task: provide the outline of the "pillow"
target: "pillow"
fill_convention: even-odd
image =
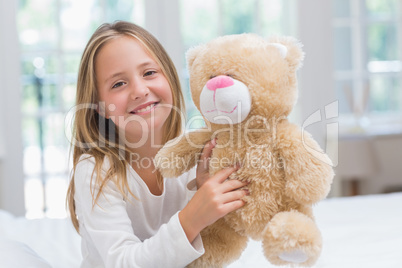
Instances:
[[[32,267],[39,268],[51,268],[51,266],[35,252],[31,248],[25,244],[17,241],[11,240],[0,240],[0,267],[15,268],[28,268]]]

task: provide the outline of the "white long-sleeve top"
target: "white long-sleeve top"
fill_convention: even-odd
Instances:
[[[195,192],[190,187],[194,184],[195,168],[177,178],[171,179],[164,179],[164,189],[162,195],[156,196],[151,193],[145,183],[131,166],[127,166],[127,177],[130,189],[139,200],[129,195],[127,201],[113,182],[109,182],[94,207],[90,188],[92,184],[96,194],[98,189],[94,184],[96,174],[94,170],[94,158],[87,155],[83,155],[76,167],[75,174],[75,193],[74,197],[80,232],[82,239],[82,249],[83,261],[81,267],[115,267],[119,268],[140,267],[144,268],[157,267],[183,267],[199,257],[205,252],[200,235],[190,244],[179,221],[178,212],[184,208]],[[109,166],[109,162],[105,159],[102,169],[103,176]]]

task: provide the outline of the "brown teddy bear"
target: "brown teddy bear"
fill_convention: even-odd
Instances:
[[[273,37],[268,41],[254,34],[242,34],[219,37],[206,44],[190,49],[187,54],[191,90],[193,101],[205,120],[206,127],[197,131],[189,132],[165,145],[156,156],[155,163],[164,177],[176,177],[196,165],[204,145],[213,138],[217,139],[209,164],[209,169],[211,176],[223,168],[238,164],[242,166],[229,178],[249,182],[248,189],[250,194],[243,199],[247,202],[242,208],[230,213],[205,229],[201,233],[206,254],[189,265],[195,267],[221,267],[239,258],[247,243],[249,237],[256,240],[262,240],[264,254],[271,263],[276,265],[293,264],[312,266],[320,255],[322,244],[321,234],[314,221],[312,211],[312,205],[322,199],[328,194],[334,174],[330,160],[308,133],[290,122],[287,117],[294,107],[297,97],[297,86],[296,71],[300,67],[304,56],[300,43],[291,37]]]

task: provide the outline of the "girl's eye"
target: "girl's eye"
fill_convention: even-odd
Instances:
[[[148,76],[152,75],[156,73],[156,71],[148,71],[146,72],[145,72],[144,76]]]
[[[112,86],[112,88],[116,88],[124,85],[126,83],[122,82],[118,82]]]

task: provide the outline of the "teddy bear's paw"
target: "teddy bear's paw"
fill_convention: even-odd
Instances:
[[[268,224],[263,233],[263,241],[264,253],[267,259],[272,263],[277,265],[296,264],[303,266],[310,266],[314,264],[318,258],[321,252],[322,241],[320,232],[311,218],[297,211],[290,211],[286,212],[281,212],[275,215]]]
[[[282,260],[291,263],[303,263],[307,261],[309,257],[308,256],[306,253],[301,250],[297,250],[299,249],[287,252],[280,253],[278,257]]]

